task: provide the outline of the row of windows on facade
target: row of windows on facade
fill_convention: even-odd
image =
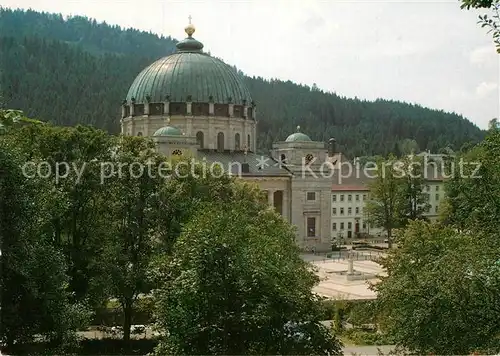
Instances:
[[[357,215],[362,213],[362,208],[358,207],[355,207],[355,214]],[[337,208],[335,207],[333,208],[332,209],[332,215],[337,215]],[[347,209],[347,215],[352,215],[352,208],[350,207],[348,208]],[[340,215],[344,215],[345,208],[340,208]]]
[[[342,231],[345,229],[345,224],[344,222],[340,222],[339,224],[341,232]],[[332,231],[337,231],[337,223],[335,222],[333,223],[332,224]],[[347,222],[347,230],[352,230],[352,222]],[[365,230],[367,229],[367,225],[364,221],[360,224],[362,224],[362,229]]]
[[[424,196],[425,196],[426,201],[430,201],[430,194],[426,193]],[[438,193],[435,194],[435,199],[436,201],[440,199],[440,194]]]
[[[230,115],[229,104],[214,104],[214,112],[210,114],[209,103],[192,103],[190,116],[207,116],[212,115],[216,116],[229,117]],[[174,102],[169,104],[168,110],[165,110],[165,104],[161,103],[149,103],[149,115],[161,115],[165,114],[174,115],[188,115],[187,107],[188,108],[186,103],[176,103]],[[131,104],[133,107],[133,114],[130,105],[124,105],[123,117],[136,116],[146,115],[145,104]],[[244,106],[240,105],[233,105],[233,112],[232,117],[245,118]],[[253,108],[249,107],[247,110],[247,117],[253,118]]]
[[[336,203],[338,198],[340,202],[345,202],[345,195],[343,194],[332,194],[332,201]],[[367,196],[366,194],[361,195],[359,194],[355,194],[354,197],[357,202],[366,200]],[[353,198],[353,194],[347,194],[347,202],[351,202]],[[435,200],[439,200],[440,198],[440,194],[436,192],[435,196]],[[426,193],[428,194],[425,195],[428,202],[430,199],[430,194]],[[439,186],[436,186],[436,191],[439,191]],[[427,191],[430,191],[429,186],[427,186]],[[337,199],[337,195],[339,196]]]
[[[247,142],[245,147],[241,147],[241,138],[239,133],[236,133],[234,137],[234,150],[238,151],[244,149],[251,149],[251,137],[249,133],[247,136]],[[221,152],[225,150],[225,142],[224,144],[225,139],[223,131],[217,134],[217,150]],[[205,148],[204,141],[204,133],[200,131],[196,135],[196,139],[198,144],[201,149]]]
[[[316,218],[314,217],[308,217],[307,220],[307,237],[316,237]],[[347,225],[347,236],[348,238],[352,237],[352,226],[353,228],[352,222],[348,222]],[[363,230],[367,230],[367,225],[365,221],[364,221],[357,223],[361,225]],[[345,228],[345,223],[341,221],[340,226],[340,231],[343,231]],[[332,223],[332,231],[337,231],[337,223]],[[357,225],[356,228],[356,232],[359,232],[359,225]]]
[[[363,210],[363,209],[359,207],[355,207],[355,215],[362,214]],[[335,206],[333,209],[332,207],[332,216],[333,216],[337,215],[338,210],[337,209]],[[342,206],[341,208],[339,208],[340,215],[344,215],[345,214],[345,210]],[[347,209],[347,215],[352,215],[352,209],[353,208],[349,207]],[[427,206],[425,210],[428,214],[431,210],[432,206]],[[436,204],[433,209],[436,214],[438,210],[438,206]],[[436,196],[436,200],[438,200],[438,196]]]
[[[431,209],[434,211],[432,212],[437,213],[438,213],[438,205],[435,205],[433,208],[433,210],[432,208],[433,207],[430,205],[426,207],[425,211],[426,213],[430,213],[431,211]]]
[[[335,202],[337,201],[337,195],[339,196],[339,200],[340,202],[344,202],[345,200],[345,194],[332,194],[332,201]],[[366,194],[361,194],[363,195],[357,194],[355,194],[355,201],[360,201],[361,197],[363,201],[366,200],[367,196]],[[351,194],[347,194],[347,201],[350,202],[352,201],[353,195]]]
[[[435,186],[435,190],[436,192],[440,191],[440,186],[438,185]],[[426,185],[426,191],[429,192],[430,192],[431,188],[429,185]]]
[[[222,152],[225,148],[224,139],[224,133],[220,132],[219,132],[217,136],[217,150]],[[204,145],[204,133],[200,131],[196,133],[196,136],[197,142],[200,148],[205,148]],[[240,134],[236,132],[235,136],[234,145],[234,150],[238,150],[237,151],[242,149],[240,141],[241,141]],[[247,141],[246,148],[250,150],[251,146],[251,137],[249,133],[247,136]],[[138,132],[137,136],[142,136],[142,132]]]

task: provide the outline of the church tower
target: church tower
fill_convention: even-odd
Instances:
[[[301,132],[299,126],[296,133],[289,135],[285,141],[274,144],[272,152],[273,158],[280,161],[292,174],[290,188],[290,220],[297,228],[297,244],[305,250],[326,250],[331,248],[331,203],[332,177],[334,165],[331,159],[332,150],[327,148],[324,142],[312,141],[309,136]]]

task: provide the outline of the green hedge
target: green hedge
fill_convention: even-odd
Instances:
[[[126,343],[120,339],[96,339],[90,340],[84,339],[76,344],[70,349],[64,351],[58,350],[54,350],[51,346],[46,343],[40,342],[20,345],[16,345],[11,349],[2,349],[2,353],[10,355],[51,355],[60,354],[83,355],[145,355],[152,352],[158,343],[157,339],[133,339]]]
[[[154,339],[149,339],[131,340],[128,345],[123,342],[123,340],[117,339],[103,339],[99,340],[86,340],[81,342],[78,352],[79,355],[145,355],[152,352],[158,343],[158,340]]]

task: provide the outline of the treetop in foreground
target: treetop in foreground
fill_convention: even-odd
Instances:
[[[162,260],[157,267],[156,272],[162,286],[156,293],[158,303],[157,314],[158,326],[165,336],[157,350],[158,354],[341,354],[341,344],[330,331],[320,323],[319,299],[310,291],[317,281],[317,277],[306,262],[302,260],[295,245],[293,229],[279,216],[265,206],[258,196],[246,194],[246,198],[224,205],[208,205],[203,207],[185,227],[174,246],[173,257]]]

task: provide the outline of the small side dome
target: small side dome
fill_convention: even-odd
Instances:
[[[177,128],[173,126],[166,126],[157,130],[153,135],[154,136],[182,136],[182,132]]]
[[[297,132],[290,135],[286,138],[285,142],[303,142],[312,141],[310,137],[305,134],[300,132],[300,126],[297,126]]]

